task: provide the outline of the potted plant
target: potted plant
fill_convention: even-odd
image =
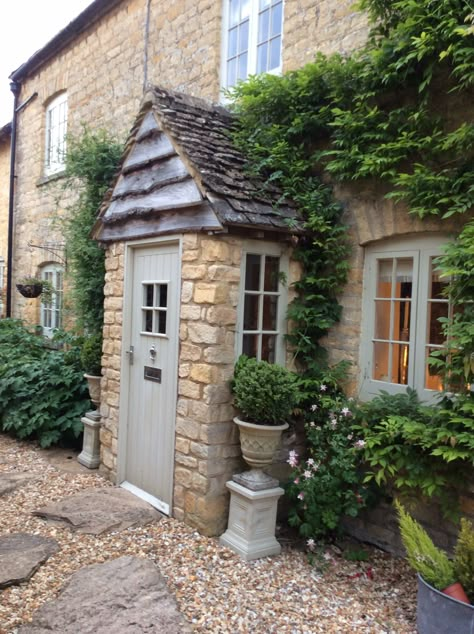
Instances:
[[[241,414],[233,420],[239,428],[242,456],[252,470],[234,477],[237,482],[255,490],[270,488],[278,483],[261,470],[272,463],[274,454],[279,445],[282,432],[288,428],[288,423],[298,400],[297,376],[282,366],[250,358],[242,355],[236,363],[232,388],[235,405]]]
[[[43,303],[50,303],[54,289],[52,285],[49,281],[39,278],[38,277],[27,277],[21,278],[16,285],[17,289],[21,295],[27,298],[37,298],[42,294]]]
[[[474,607],[470,603],[465,591],[459,580],[466,579],[471,585],[474,577],[474,532],[470,523],[463,521],[458,539],[454,561],[450,560],[446,553],[437,548],[425,530],[404,509],[401,505],[396,503],[402,541],[406,549],[408,562],[418,574],[417,621],[418,634],[434,634],[469,633],[474,631]],[[472,585],[469,592],[474,591]]]
[[[102,354],[102,336],[99,332],[85,337],[81,350],[81,361],[84,372],[84,376],[88,383],[90,399],[98,410],[100,403],[101,360]]]

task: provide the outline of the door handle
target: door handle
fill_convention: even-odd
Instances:
[[[129,363],[129,365],[133,365],[134,361],[134,346],[132,345],[131,344],[128,350],[126,350],[126,354],[128,355]]]
[[[156,349],[155,345],[152,345],[149,350],[150,358],[150,360],[154,361],[156,357],[157,352]]]

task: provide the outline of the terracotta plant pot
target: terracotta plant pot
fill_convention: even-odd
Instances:
[[[457,600],[465,603],[470,604],[470,602],[462,586],[459,582],[457,582],[450,585],[446,588],[442,590],[443,593]]]

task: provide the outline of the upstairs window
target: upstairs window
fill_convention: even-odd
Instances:
[[[245,80],[249,75],[270,72],[275,73],[281,71],[282,31],[283,21],[283,0],[225,0],[224,22],[226,26],[223,40],[224,46],[223,56],[225,63],[223,67],[223,86],[227,88],[234,86],[239,80]]]
[[[443,347],[444,337],[440,318],[451,318],[452,309],[444,293],[448,280],[440,277],[435,261],[441,253],[441,247],[445,240],[437,238],[418,238],[384,246],[372,247],[367,250],[365,275],[364,318],[365,331],[362,346],[363,379],[361,397],[370,398],[382,390],[392,393],[404,392],[408,386],[414,388],[423,400],[430,401],[443,387],[441,378],[428,362],[429,355]]]
[[[54,291],[50,302],[41,303],[41,325],[45,336],[51,337],[54,329],[60,328],[62,324],[63,285],[64,269],[60,266],[53,263],[42,268],[41,273],[41,279],[49,282]]]
[[[62,93],[48,104],[46,111],[46,136],[45,159],[45,172],[47,176],[63,170],[65,165],[67,121],[68,110],[67,97],[67,93]]]

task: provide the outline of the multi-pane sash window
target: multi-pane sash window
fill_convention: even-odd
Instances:
[[[143,282],[142,287],[142,291],[143,301],[141,309],[142,313],[142,333],[157,335],[166,336],[167,332],[168,294],[168,282],[163,282]]]
[[[282,33],[283,17],[283,0],[225,0],[226,37],[224,37],[225,48],[224,53],[225,63],[223,84],[226,88],[234,85],[240,80],[244,80],[251,74],[256,74],[266,72],[278,72],[281,68]]]
[[[68,112],[67,93],[63,93],[49,103],[46,110],[46,137],[45,160],[45,170],[46,174],[52,174],[61,170],[64,168],[66,148],[67,116]]]
[[[63,280],[64,272],[61,266],[52,264],[43,268],[41,272],[41,278],[50,283],[54,291],[50,302],[41,303],[41,325],[43,329],[43,334],[47,336],[51,336],[54,329],[61,327],[62,323],[63,286]]]
[[[365,290],[365,332],[362,348],[363,370],[362,397],[370,397],[382,389],[394,393],[405,390],[407,386],[417,389],[420,396],[426,400],[433,398],[434,393],[442,389],[441,378],[427,361],[431,353],[443,347],[444,339],[440,318],[450,318],[450,304],[443,292],[448,281],[441,278],[435,264],[436,256],[440,254],[441,238],[407,240],[391,250],[369,248],[367,252]]]
[[[282,259],[279,255],[270,253],[253,253],[249,252],[245,256],[243,264],[243,280],[241,300],[241,311],[238,347],[238,353],[270,362],[284,362],[284,349],[283,342],[285,322],[285,289],[281,282],[282,272]]]

